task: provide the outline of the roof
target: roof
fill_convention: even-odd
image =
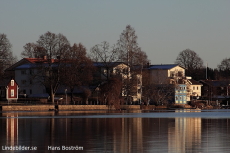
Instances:
[[[168,70],[173,68],[177,66],[180,66],[182,68],[184,68],[179,65],[177,64],[162,64],[164,65],[160,64],[162,65],[149,65],[151,66],[147,69],[153,69],[154,70],[155,69]]]
[[[48,61],[52,61],[52,63],[56,61],[58,61],[58,59],[53,59],[49,60],[51,59],[37,58],[23,58],[26,60],[31,63],[42,63],[40,62],[45,63]]]
[[[230,85],[230,81],[226,80],[227,81],[223,80],[225,81],[215,80],[202,80],[199,82],[206,84],[210,86],[216,87],[220,87],[229,86]]]
[[[115,67],[121,64],[125,64],[122,62],[93,62],[93,66],[100,67]]]
[[[192,79],[188,79],[189,83],[192,85],[203,85],[197,81],[196,81]]]
[[[22,59],[11,66],[5,70],[7,71],[11,71],[15,69],[16,67],[26,64],[30,63],[31,64],[37,63],[40,62],[44,62],[44,64],[47,60],[48,59],[40,58],[24,58]],[[55,62],[56,59],[52,59],[52,62]]]
[[[15,67],[15,70],[21,69],[25,69],[38,68],[41,66],[46,67],[50,67],[48,66],[54,67],[58,67],[58,64],[57,63],[53,63],[50,65],[47,63],[42,63],[41,65],[38,63],[25,63],[27,64],[23,64],[17,67]]]
[[[34,64],[28,63],[21,65],[15,68],[16,69],[29,69],[34,67]]]

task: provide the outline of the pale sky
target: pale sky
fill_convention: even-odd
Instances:
[[[142,50],[146,52],[152,64],[173,64],[178,56],[179,52],[189,48],[197,53],[209,67],[216,68],[224,58],[230,58],[230,0],[0,0],[0,33],[5,33],[13,46],[12,50],[19,60],[22,59],[20,55],[23,50],[23,46],[27,43],[32,42],[36,42],[39,38],[39,36],[49,31],[57,34],[61,33],[67,37],[71,44],[81,42],[89,51],[91,47],[104,41],[109,42],[111,46],[116,43],[125,27],[129,24],[135,29],[138,37],[137,41]]]

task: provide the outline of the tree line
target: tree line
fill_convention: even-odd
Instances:
[[[134,85],[137,81],[137,74],[143,71],[141,70],[148,66],[150,62],[146,53],[139,46],[137,42],[137,36],[134,28],[129,25],[127,25],[120,35],[118,42],[111,46],[109,43],[105,41],[92,47],[88,53],[85,46],[81,43],[75,43],[71,45],[67,37],[62,34],[56,34],[48,31],[44,34],[40,35],[36,42],[29,42],[23,46],[23,51],[20,53],[22,58],[46,58],[45,65],[42,61],[37,74],[32,77],[32,79],[36,78],[39,83],[44,85],[48,93],[50,93],[52,101],[54,101],[54,97],[57,90],[60,85],[68,86],[71,91],[71,100],[73,97],[73,91],[76,86],[81,87],[89,85],[89,84],[100,85],[101,90],[100,94],[101,100],[114,105],[116,101],[122,101],[121,94],[126,95],[126,101],[129,101],[130,96],[134,91]],[[206,67],[205,66],[203,61],[195,51],[189,49],[185,49],[179,53],[175,61],[175,63],[180,65],[185,68],[187,76],[192,76],[192,78],[196,80],[206,79],[227,79],[230,72],[230,58],[226,58],[214,69]],[[4,70],[16,62],[17,58],[12,55],[12,45],[5,34],[0,34],[0,76],[4,77]],[[111,77],[109,69],[110,64],[116,62],[122,62],[129,66],[129,69],[122,73],[127,75],[124,81],[119,75]],[[101,80],[93,79],[93,73],[96,71],[93,62],[101,62],[99,63],[108,70],[100,74],[107,78],[102,82]],[[84,93],[86,100],[92,92],[87,88],[83,88]],[[142,85],[147,86],[148,83],[146,78]],[[143,74],[142,78],[147,77],[147,75]],[[126,93],[121,93],[123,89]],[[146,94],[150,94],[147,91]]]

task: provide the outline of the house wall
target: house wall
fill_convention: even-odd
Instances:
[[[194,93],[195,95],[193,96],[201,96],[201,85],[191,85],[190,87],[193,95]]]
[[[150,72],[151,79],[151,83],[158,84],[164,84],[169,83],[169,78],[176,77],[176,76],[183,77],[185,76],[185,72],[184,68],[179,67],[181,66],[178,66],[174,67],[175,68],[164,70],[166,69],[151,69]],[[180,73],[181,75],[181,76],[179,75]]]
[[[7,91],[6,96],[7,94],[7,99],[18,99],[18,87],[17,83],[13,80],[12,80],[8,83],[7,87]]]
[[[167,84],[169,79],[168,78],[168,70],[157,70],[153,69],[151,70],[150,71],[150,82],[154,84]]]
[[[180,67],[181,66],[177,66],[171,69],[167,70],[167,75],[168,77],[172,77],[171,74],[171,72],[174,72],[175,76],[179,76],[178,73],[181,72],[182,72],[182,75],[184,78],[185,74],[185,69]]]
[[[187,95],[187,101],[190,101],[191,100],[191,96],[193,96],[200,97],[201,95],[201,89],[202,85],[187,85],[187,86],[189,93]]]
[[[32,74],[30,73],[32,73],[30,69],[18,69],[16,70],[15,71],[15,79],[18,84],[20,88],[19,89],[19,94],[25,94],[29,96],[29,95],[36,94],[42,94],[46,93],[44,86],[37,81],[36,79],[32,78]],[[38,72],[34,69],[33,68],[33,73],[37,73]]]
[[[187,89],[186,84],[179,84],[177,88],[175,90],[175,104],[187,104]]]

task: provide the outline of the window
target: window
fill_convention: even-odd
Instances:
[[[181,71],[179,71],[178,74],[179,77],[182,77],[183,76],[183,72]]]
[[[21,82],[24,86],[26,84],[26,80],[21,80]]]
[[[15,90],[11,89],[11,97],[15,96],[14,95],[14,91]]]
[[[140,94],[141,93],[141,89],[137,89],[137,93]]]
[[[174,77],[175,76],[174,71],[170,71],[170,77]]]
[[[197,85],[197,90],[199,90],[199,87]]]
[[[21,70],[21,74],[24,74],[22,75],[26,74],[26,70]]]
[[[11,86],[14,86],[14,80],[11,80]]]
[[[175,99],[178,100],[178,97],[176,95]]]
[[[23,90],[23,94],[26,94],[26,90]]]
[[[32,75],[33,74],[33,70],[31,68],[30,70],[30,74]]]

